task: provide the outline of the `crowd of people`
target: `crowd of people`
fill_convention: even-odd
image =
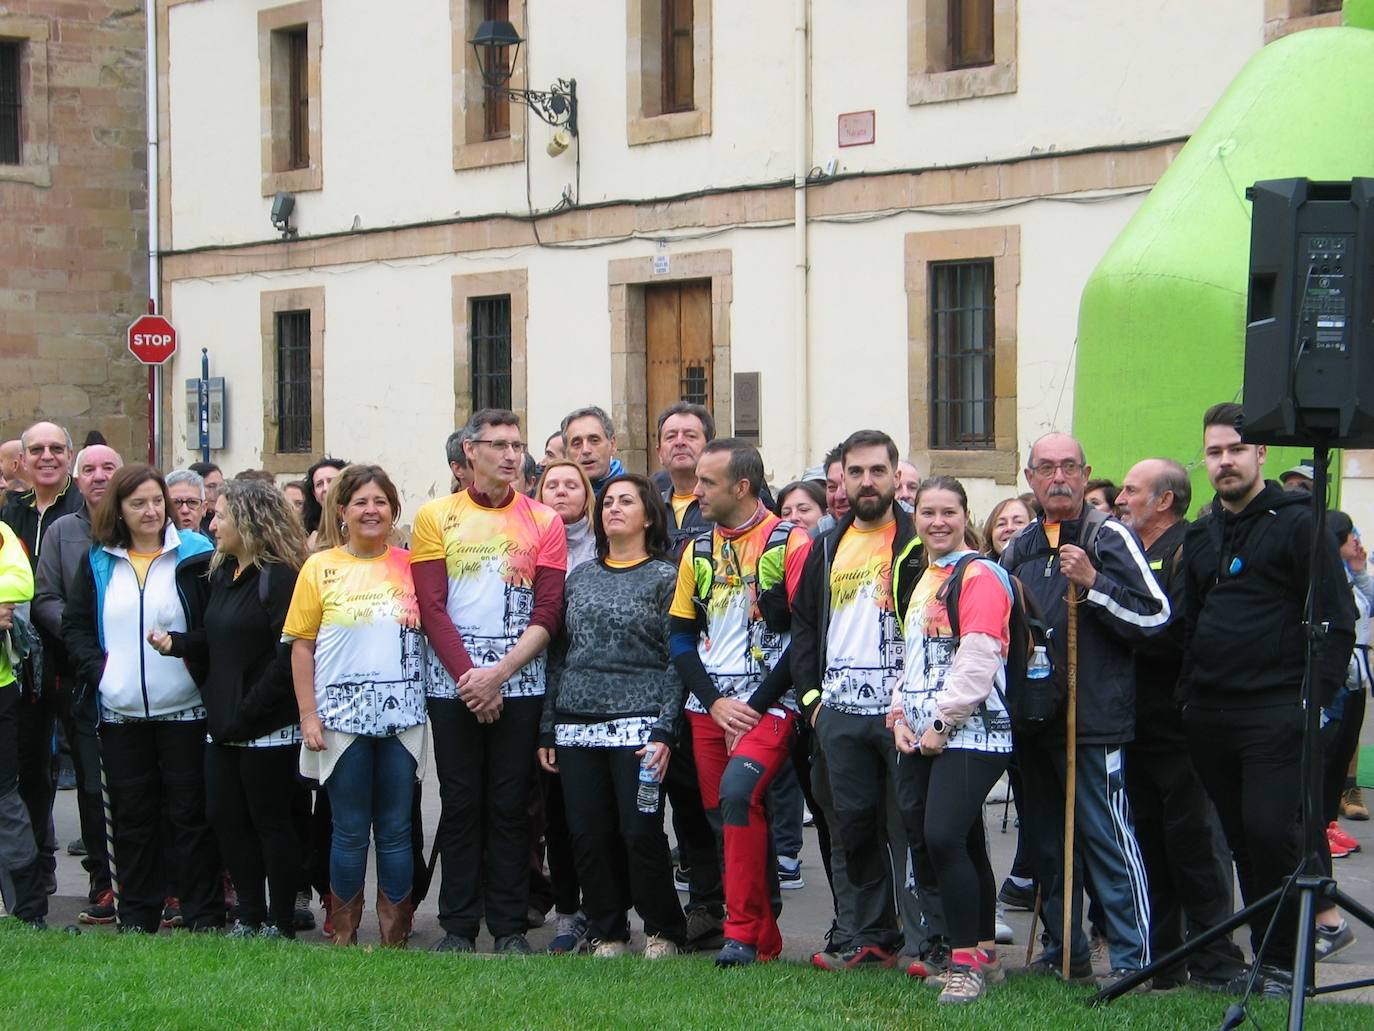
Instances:
[[[9,912],[41,928],[55,883],[53,728],[59,723],[73,762],[90,899],[79,920],[147,934],[166,926],[286,939],[314,926],[313,893],[323,899],[325,933],[338,945],[357,941],[371,843],[381,942],[404,947],[438,861],[439,952],[474,953],[483,921],[499,954],[532,953],[527,931],[554,910],[553,953],[627,954],[633,909],[643,923],[645,959],[709,950],[721,968],[777,959],[782,891],[800,887],[803,812],[813,815],[834,915],[812,965],[830,971],[899,965],[953,1003],[974,1001],[1004,976],[999,906],[1037,911],[1045,947],[1024,973],[1093,983],[1095,941],[1107,952],[1112,984],[1230,915],[1233,866],[1245,901],[1260,899],[1298,865],[1304,600],[1311,552],[1324,564],[1317,611],[1328,630],[1320,671],[1327,865],[1357,846],[1337,818],[1369,819],[1351,765],[1370,684],[1367,644],[1374,590],[1357,530],[1342,512],[1314,549],[1309,467],[1264,481],[1265,448],[1242,440],[1239,405],[1217,404],[1201,419],[1202,456],[1216,496],[1192,524],[1188,470],[1169,458],[1142,459],[1117,484],[1094,478],[1081,444],[1068,434],[1046,433],[1030,447],[1024,472],[1031,491],[999,501],[979,524],[957,478],[921,475],[883,431],[857,430],[796,481],[770,491],[760,453],[746,441],[718,437],[709,411],[683,401],[658,418],[658,473],[651,479],[621,467],[613,421],[596,406],[571,411],[534,458],[515,412],[483,409],[445,442],[453,492],[423,504],[404,530],[399,492],[383,467],[323,457],[291,484],[254,469],[228,480],[209,462],[166,474],[43,421],[0,450],[7,491],[0,527],[0,862]],[[1287,991],[1298,915],[1289,905],[1250,920],[1255,982],[1269,995]],[[1223,937],[1145,986],[1234,988],[1245,975],[1242,951]],[[1017,856],[999,889],[985,837],[984,803],[1006,775],[1020,816]],[[1074,880],[1065,885],[1068,666],[1077,670]],[[441,801],[429,860],[418,795],[432,753]],[[1315,916],[1319,960],[1355,940],[1332,908]]]

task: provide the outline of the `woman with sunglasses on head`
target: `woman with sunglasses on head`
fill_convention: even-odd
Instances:
[[[1002,978],[995,942],[996,885],[987,850],[982,811],[987,794],[1007,767],[1012,747],[1011,726],[1005,703],[1005,658],[1009,642],[1012,587],[1004,571],[965,545],[969,519],[966,493],[957,479],[943,476],[925,479],[915,495],[915,521],[926,554],[894,567],[893,593],[904,628],[906,659],[903,681],[893,694],[891,720],[899,758],[896,793],[913,851],[926,850],[942,902],[951,952],[942,983],[941,1003],[971,1002],[982,995],[986,980]],[[925,974],[931,962],[919,959],[909,972]],[[958,588],[957,605],[945,603],[953,586]]]
[[[667,769],[681,711],[683,689],[669,657],[669,612],[678,574],[670,560],[666,515],[657,490],[641,475],[612,476],[604,487],[595,507],[596,560],[584,564],[568,578],[564,630],[558,646],[563,655],[545,695],[538,756],[545,770],[562,776],[565,803],[595,956],[609,958],[627,954],[630,935],[627,912],[632,904],[643,920],[646,934],[645,959],[676,955],[687,939],[685,918],[675,890],[659,789]]]

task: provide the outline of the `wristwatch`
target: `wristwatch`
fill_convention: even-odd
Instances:
[[[952,729],[950,725],[937,716],[931,722],[930,727],[938,734],[947,736]]]

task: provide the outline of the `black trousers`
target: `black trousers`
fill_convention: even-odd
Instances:
[[[1152,956],[1161,957],[1184,943],[1186,939],[1218,925],[1231,915],[1232,881],[1230,864],[1223,862],[1223,842],[1213,805],[1186,751],[1126,747],[1125,782],[1135,822],[1136,835],[1148,876],[1151,918],[1150,931]],[[1193,955],[1185,964],[1188,974],[1213,981],[1227,981],[1243,970],[1243,955],[1229,935],[1214,941]],[[1166,977],[1182,980],[1182,964],[1179,969],[1164,972]]]
[[[1215,806],[1234,862],[1244,902],[1250,904],[1278,887],[1297,867],[1301,853],[1299,818],[1302,786],[1300,760],[1304,716],[1298,705],[1259,708],[1201,709],[1191,704],[1183,709],[1184,728],[1194,766]],[[1285,969],[1291,968],[1296,944],[1297,905],[1295,896],[1285,903],[1259,962]],[[1266,906],[1250,920],[1252,948],[1257,954],[1274,911]]]
[[[112,887],[101,793],[99,768],[100,758],[98,733],[94,722],[77,716],[73,704],[73,682],[65,678],[59,681],[59,717],[66,733],[76,777],[76,795],[80,832],[88,854],[81,861],[89,879],[89,900],[94,903],[98,896]]]
[[[58,709],[57,683],[49,665],[45,666],[40,691],[22,691],[15,709],[19,792],[29,813],[30,821],[40,855],[40,867],[48,880],[56,877],[56,844],[50,832],[56,790],[53,763],[53,737]]]
[[[1366,709],[1367,695],[1363,690],[1347,694],[1342,716],[1331,734],[1329,747],[1324,750],[1323,763],[1323,781],[1320,807],[1324,822],[1328,824],[1338,819],[1340,815],[1340,797],[1345,788],[1350,761],[1358,748],[1361,729]]]
[[[695,763],[692,733],[689,721],[685,717],[679,720],[678,744],[673,753],[663,788],[672,809],[672,823],[681,863],[687,870],[689,886],[688,911],[703,908],[718,916],[724,915],[724,893],[721,863],[716,834],[705,813]]]
[[[551,884],[555,911],[561,915],[571,915],[582,909],[582,893],[565,805],[562,776],[549,774],[541,769],[539,779],[544,795],[545,828],[544,833],[549,880]]]
[[[995,939],[997,883],[991,866],[984,826],[983,807],[988,793],[1007,767],[1010,753],[994,753],[954,747],[935,757],[899,754],[895,780],[897,799],[914,855],[925,849],[939,890],[950,947],[967,948]]]
[[[206,816],[205,773],[205,720],[189,722],[140,721],[100,725],[102,753],[114,812],[114,856],[120,884],[117,906],[120,927],[137,927],[154,934],[157,930],[168,885],[176,886],[186,928],[199,929],[223,926],[225,913],[218,850]],[[164,870],[161,822],[164,809],[173,830],[175,870]]]
[[[653,814],[640,812],[636,804],[640,761],[633,747],[603,748],[565,747],[557,750],[566,810],[591,940],[628,941],[630,936],[627,914],[631,904],[644,922],[645,934],[657,934],[683,946],[686,939],[686,921],[674,887],[669,846],[663,827],[662,801]],[[674,751],[669,765],[677,761],[678,751]]]
[[[0,688],[0,868],[9,874],[14,894],[9,900],[13,915],[27,922],[41,921],[48,912],[48,897],[41,878],[42,859],[38,854],[27,808],[19,792],[19,758],[17,709],[22,704],[18,684],[12,683]]]
[[[438,919],[446,932],[475,939],[483,916],[493,937],[524,933],[527,928],[530,848],[528,806],[534,771],[533,763],[543,700],[537,697],[507,699],[495,723],[480,724],[460,699],[429,699],[428,705],[441,798],[440,820],[435,832],[442,863]]]
[[[294,822],[293,805],[300,746],[285,745],[266,748],[245,748],[211,743],[205,747],[207,813],[238,895],[240,923],[253,928],[269,922],[268,889],[271,897],[270,921],[287,937],[294,937],[294,905],[302,853]]]
[[[887,835],[887,786],[896,775],[896,753],[891,731],[885,728],[883,716],[854,715],[822,706],[816,717],[815,732],[824,754],[835,817],[834,832],[843,847],[847,877],[853,892],[854,910],[851,945],[874,945],[886,949],[896,948],[903,938],[898,929]]]

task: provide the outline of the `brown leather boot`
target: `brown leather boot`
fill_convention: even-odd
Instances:
[[[355,945],[357,940],[357,931],[364,905],[363,892],[359,891],[354,897],[346,902],[331,894],[330,913],[333,931],[331,942],[336,945]]]
[[[379,891],[377,901],[377,913],[382,945],[399,948],[406,948],[412,922],[413,910],[410,892],[397,902],[392,902],[386,898],[385,894]]]

